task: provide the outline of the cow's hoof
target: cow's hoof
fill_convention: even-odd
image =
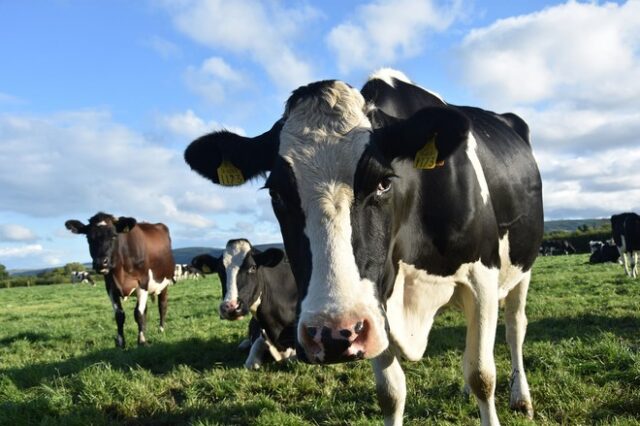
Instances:
[[[160,332],[164,333],[165,331],[165,330],[164,326],[160,326],[159,328]]]
[[[531,402],[523,400],[519,400],[511,403],[510,408],[515,411],[523,413],[528,419],[532,420],[534,415],[534,411]]]
[[[115,344],[117,348],[125,349],[125,343],[124,339],[118,336],[113,340],[115,340]]]
[[[138,342],[138,346],[148,346],[149,342],[145,340],[139,340]]]
[[[261,368],[261,364],[260,364],[256,362],[249,363],[251,362],[248,362],[244,364],[244,367],[249,370],[258,370]]]

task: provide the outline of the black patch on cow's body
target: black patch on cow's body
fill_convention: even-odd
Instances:
[[[626,248],[627,252],[640,250],[640,217],[637,213],[628,212],[611,216],[612,232],[612,236],[616,245],[621,248],[622,246],[622,237],[624,236]]]

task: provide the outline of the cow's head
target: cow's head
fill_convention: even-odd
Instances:
[[[127,233],[137,224],[136,219],[128,217],[121,217],[117,219],[114,216],[100,212],[89,219],[89,224],[86,225],[77,220],[69,220],[65,222],[65,227],[75,234],[85,234],[89,245],[90,254],[92,258],[94,270],[103,274],[108,274],[114,266],[114,261],[113,256],[117,246],[119,234]]]
[[[271,196],[273,209],[279,222],[285,246],[298,287],[299,315],[297,330],[300,358],[309,362],[328,363],[375,357],[388,347],[388,340],[384,304],[392,289],[393,275],[385,271],[396,266],[392,261],[394,237],[417,197],[420,171],[413,168],[416,153],[432,142],[437,152],[435,162],[440,164],[468,138],[469,122],[463,115],[445,107],[423,109],[408,119],[373,129],[369,117],[377,112],[366,104],[360,92],[339,81],[321,81],[297,89],[288,100],[283,117],[267,132],[255,138],[249,138],[226,132],[218,132],[206,135],[193,142],[185,152],[185,159],[194,170],[216,183],[239,183],[271,171],[266,184]],[[240,178],[229,182],[221,172],[221,165],[231,166]],[[391,120],[376,118],[375,123]]]

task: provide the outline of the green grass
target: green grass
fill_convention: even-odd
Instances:
[[[157,304],[149,304],[147,339],[152,343],[147,347],[136,347],[136,328],[132,313],[135,301],[125,302],[127,350],[114,348],[115,321],[103,287],[60,285],[0,290],[0,425],[40,424],[44,425],[171,424],[216,425],[379,425],[382,421],[375,397],[374,382],[370,364],[365,362],[328,366],[309,366],[297,363],[265,366],[260,372],[248,372],[242,366],[246,355],[235,348],[246,332],[247,321],[223,322],[215,314],[220,298],[217,278],[196,281],[183,281],[171,287],[167,331],[159,333]],[[640,425],[640,282],[627,279],[619,265],[587,265],[587,255],[540,258],[535,266],[528,306],[529,329],[525,347],[525,361],[536,413],[533,423],[508,409],[509,356],[504,337],[504,326],[500,323],[495,353],[498,368],[497,407],[502,424],[539,425]],[[480,419],[475,401],[464,399],[461,359],[464,339],[464,322],[461,313],[449,310],[437,319],[424,360],[416,363],[404,363],[408,389],[405,425],[477,425]]]

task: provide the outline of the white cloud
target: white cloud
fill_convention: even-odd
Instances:
[[[640,93],[640,1],[630,1],[619,5],[615,3],[580,3],[570,1],[564,4],[547,8],[539,12],[500,20],[489,26],[471,31],[465,38],[459,52],[461,56],[460,70],[467,84],[485,98],[498,99],[505,103],[533,103],[552,99],[585,104],[606,105],[626,105],[631,102],[637,106]]]
[[[217,130],[225,129],[241,135],[245,134],[244,130],[238,127],[225,125],[212,121],[206,121],[197,115],[190,109],[184,112],[168,115],[159,116],[157,122],[162,129],[170,131],[173,134],[187,140],[192,140],[205,134]]]
[[[26,102],[25,101],[15,96],[6,93],[0,92],[0,104],[4,103],[5,104],[23,104]]]
[[[113,121],[108,112],[87,110],[54,114],[40,117],[30,116],[0,115],[0,132],[3,136],[0,152],[0,197],[3,201],[0,211],[13,212],[31,217],[72,216],[82,220],[99,211],[132,216],[145,220],[205,227],[209,222],[207,215],[216,211],[192,210],[195,199],[224,201],[223,188],[217,187],[190,170],[183,158],[182,148],[173,150],[153,145],[139,134]],[[226,208],[228,212],[258,209],[246,207],[257,202],[248,196],[245,204],[230,203],[220,204],[217,209]],[[187,207],[182,206],[183,199],[192,204]],[[248,185],[246,191],[256,191]]]
[[[23,242],[34,241],[38,239],[38,238],[33,231],[21,225],[15,224],[6,224],[4,225],[0,225],[0,241],[7,242],[17,242],[21,241]]]
[[[441,32],[448,28],[461,13],[462,0],[456,0],[443,4],[433,0],[377,0],[363,6],[358,7],[356,15],[353,20],[347,21],[333,28],[327,37],[327,43],[337,56],[339,68],[345,73],[355,69],[369,70],[390,64],[399,59],[415,56],[423,50],[425,41],[429,32]]]
[[[283,88],[290,89],[313,80],[311,68],[307,62],[294,53],[295,38],[302,36],[307,23],[317,18],[319,12],[307,5],[288,9],[277,2],[262,2],[255,0],[238,0],[234,1],[212,0],[186,0],[179,2],[164,2],[165,6],[170,12],[178,29],[196,41],[213,49],[224,50],[241,55],[248,55],[265,69],[271,79]]]
[[[546,8],[536,13],[499,20],[484,28],[475,29],[468,34],[457,51],[459,71],[464,83],[482,99],[485,107],[500,111],[511,110],[522,116],[530,125],[532,144],[543,178],[545,214],[548,219],[591,217],[605,217],[625,210],[640,210],[640,152],[637,137],[640,132],[640,1],[629,1],[622,4],[568,1],[564,4]]]
[[[185,79],[188,87],[195,93],[213,103],[220,103],[224,101],[228,90],[241,86],[243,79],[241,75],[230,67],[222,58],[216,57],[211,57],[203,62],[200,67],[188,67],[185,74]]]
[[[0,247],[0,259],[7,258],[20,257],[24,257],[42,253],[43,249],[42,245],[38,244],[34,244],[30,245],[15,247]]]
[[[158,36],[153,36],[143,42],[143,46],[144,45],[150,48],[156,52],[164,59],[168,59],[173,58],[179,56],[181,52],[180,47],[176,44],[170,41]]]

